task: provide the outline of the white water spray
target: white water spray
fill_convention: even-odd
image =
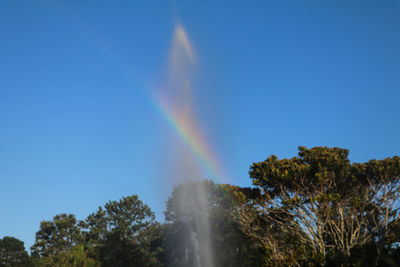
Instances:
[[[168,105],[172,107],[175,114],[179,114],[180,121],[189,122],[197,128],[196,121],[196,117],[193,110],[193,97],[192,92],[191,77],[196,58],[193,47],[188,37],[184,28],[181,24],[177,23],[175,26],[172,45],[169,55],[168,74],[167,84],[161,93]],[[185,257],[186,265],[198,267],[205,266],[210,267],[214,266],[210,236],[210,229],[208,211],[208,196],[206,187],[200,183],[195,189],[184,193],[180,201],[181,208],[187,212],[187,217],[192,218],[187,225],[189,235],[181,240],[186,240],[185,245]],[[176,140],[171,140],[176,148],[177,158],[175,162],[174,171],[172,175],[176,175],[181,177],[171,179],[173,183],[180,182],[184,182],[197,181],[203,177],[202,167],[195,155],[186,147],[184,142],[178,142]]]

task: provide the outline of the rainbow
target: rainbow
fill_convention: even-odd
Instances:
[[[204,169],[206,174],[212,177],[206,177],[215,181],[222,178],[226,179],[223,170],[211,148],[207,144],[205,139],[192,119],[183,112],[174,107],[168,102],[166,97],[147,91],[151,102],[174,131],[180,139],[198,161]],[[133,71],[129,71],[130,68],[125,64],[121,60],[114,52],[104,45],[105,42],[83,27],[85,23],[76,23],[71,19],[70,23],[75,26],[77,32],[81,34],[81,37],[93,42],[93,47],[97,49],[98,53],[102,55],[120,71],[129,83],[135,83],[132,75]],[[189,61],[193,61],[195,57],[193,49],[183,26],[177,21],[174,31],[174,38],[175,46],[180,46],[185,56],[189,58]],[[177,62],[169,62],[171,64]]]
[[[195,158],[196,158],[203,168],[205,174],[212,176],[210,177],[206,177],[216,182],[223,177],[223,172],[215,155],[201,134],[201,133],[192,119],[184,113],[173,107],[163,95],[153,94],[151,98],[154,105],[168,124],[173,130]]]

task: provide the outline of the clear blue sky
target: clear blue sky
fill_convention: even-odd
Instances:
[[[161,171],[169,161],[163,136],[174,134],[149,100],[148,90],[163,81],[172,32],[177,19],[184,25],[198,56],[194,86],[195,105],[201,126],[229,175],[229,183],[250,187],[251,183],[247,173],[252,162],[264,160],[270,154],[291,158],[297,154],[297,146],[337,146],[350,149],[352,161],[366,161],[400,154],[400,1],[351,1],[305,0],[281,1],[22,1],[0,0],[0,236],[11,235],[23,240],[28,248],[32,245],[41,220],[49,220],[61,212],[74,213],[81,220],[109,200],[115,200],[135,193],[154,210],[160,220],[172,186]]]

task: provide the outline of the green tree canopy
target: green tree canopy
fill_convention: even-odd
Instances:
[[[80,225],[84,230],[85,242],[89,250],[94,257],[101,261],[104,266],[156,266],[159,264],[156,256],[157,252],[151,250],[153,242],[158,238],[160,234],[159,226],[155,219],[154,214],[147,205],[140,200],[137,195],[132,195],[121,199],[118,201],[110,201],[105,204],[104,208],[99,207],[98,211],[89,215]]]
[[[24,242],[14,237],[6,236],[2,238],[4,239],[0,239],[0,266],[27,266],[29,262],[28,254],[27,253],[24,246]]]
[[[40,224],[40,229],[36,234],[35,243],[31,248],[32,256],[35,260],[33,261],[40,265],[53,265],[60,262],[66,253],[73,247],[78,244],[81,239],[80,232],[75,216],[72,214],[66,214],[65,213],[54,216],[53,221],[42,221]]]
[[[250,234],[266,244],[275,244],[277,251],[282,252],[283,248],[274,236],[260,228],[260,220],[266,225],[274,225],[290,236],[294,236],[312,249],[314,256],[322,259],[321,264],[325,264],[330,255],[341,255],[345,258],[349,257],[352,250],[372,242],[376,243],[378,263],[380,253],[384,248],[390,246],[388,239],[391,227],[397,220],[399,213],[399,196],[400,158],[396,157],[379,160],[374,160],[364,163],[350,163],[348,158],[349,150],[338,148],[317,147],[309,149],[299,146],[299,155],[290,159],[279,159],[273,155],[263,162],[255,163],[251,166],[250,173],[254,185],[261,190],[262,196],[252,207],[253,211],[242,208],[238,214],[243,227]]]

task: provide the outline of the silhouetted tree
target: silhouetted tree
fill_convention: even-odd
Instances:
[[[7,236],[6,236],[2,239],[0,239],[0,266],[9,266],[7,267],[16,266],[28,266],[30,265],[29,260],[29,258],[24,246],[24,242],[21,241],[16,238]]]
[[[85,243],[88,250],[92,256],[102,263],[103,266],[159,266],[160,264],[157,258],[157,249],[152,250],[152,244],[159,237],[160,233],[159,225],[155,220],[154,214],[147,205],[143,204],[136,195],[125,197],[118,201],[111,201],[105,204],[104,209],[100,206],[97,212],[88,216],[86,220],[79,224],[84,228]]]
[[[338,262],[335,264],[344,264],[351,256],[353,250],[373,243],[376,249],[375,266],[379,261],[381,251],[391,246],[388,239],[391,230],[390,225],[396,222],[399,214],[399,192],[400,159],[396,157],[378,161],[372,160],[366,163],[357,163],[351,164],[348,158],[348,149],[317,147],[310,149],[299,147],[299,157],[278,160],[276,156],[271,156],[263,162],[255,163],[251,166],[250,175],[254,184],[259,188],[262,194],[258,200],[237,209],[235,213],[245,233],[272,249],[277,257],[286,258],[295,253],[282,242],[282,235],[292,238],[311,249],[314,259],[321,259],[320,264],[324,265],[328,258],[343,259],[342,263]],[[271,227],[279,230],[283,234],[275,236],[276,231],[270,231]]]

